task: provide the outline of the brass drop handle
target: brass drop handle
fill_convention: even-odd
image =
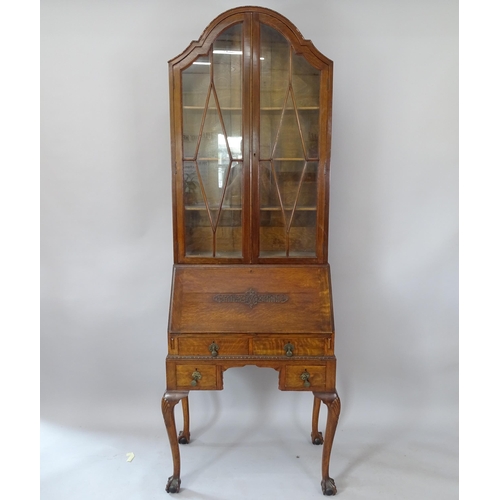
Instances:
[[[214,342],[211,343],[213,344],[210,344],[209,349],[210,352],[212,357],[216,357],[218,356],[219,346]]]
[[[301,379],[302,379],[304,383],[304,387],[310,387],[310,385],[311,385],[309,381],[310,375],[307,371],[307,368],[301,375]]]
[[[288,357],[292,357],[293,355],[294,345],[289,342],[284,346],[285,354]]]
[[[192,379],[191,384],[193,386],[196,386],[198,382],[202,377],[201,373],[196,369],[192,374],[193,381]]]

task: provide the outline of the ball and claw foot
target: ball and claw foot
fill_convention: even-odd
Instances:
[[[312,443],[315,445],[322,445],[324,441],[323,438],[322,432],[319,432],[315,435],[311,434],[312,439]]]
[[[190,442],[190,438],[189,434],[187,435],[182,431],[180,431],[178,437],[178,443],[181,444],[189,444]]]
[[[181,479],[177,477],[171,476],[168,480],[165,490],[169,493],[178,493],[180,490]]]
[[[337,493],[337,489],[335,485],[334,481],[332,478],[328,478],[328,480],[323,480],[321,483],[323,494],[329,496],[335,495]]]

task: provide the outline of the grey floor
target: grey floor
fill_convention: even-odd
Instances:
[[[246,408],[243,394],[239,400],[233,391],[232,398],[219,393],[191,394],[192,443],[181,447],[182,469],[181,493],[173,498],[213,500],[256,499],[323,499],[320,486],[321,447],[309,443],[311,399],[309,394],[276,393],[274,400],[266,403],[264,412],[251,400]],[[173,465],[157,400],[152,406],[125,413],[118,420],[118,408],[100,409],[111,418],[91,421],[86,425],[73,424],[60,412],[60,418],[43,419],[41,426],[41,496],[42,500],[124,499],[165,500],[170,496],[163,490]],[[343,411],[332,451],[331,471],[338,488],[337,498],[348,500],[428,499],[449,500],[458,499],[458,452],[457,427],[449,424],[449,419],[409,413],[374,415],[353,405]],[[136,458],[127,462],[128,452],[133,452]],[[320,423],[324,427],[325,412],[323,408]],[[120,422],[118,426],[110,425],[111,421]],[[180,418],[180,405],[175,408]]]

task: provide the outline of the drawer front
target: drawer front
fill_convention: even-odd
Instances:
[[[300,389],[309,390],[324,390],[326,387],[326,366],[308,366],[294,365],[294,366],[285,366],[285,389],[292,389],[296,390]]]
[[[196,364],[186,365],[175,365],[176,381],[176,387],[179,389],[195,390],[200,389],[217,389],[217,369],[215,365],[194,365]]]
[[[248,339],[244,338],[215,338],[207,336],[190,338],[180,337],[178,340],[178,354],[182,356],[210,356],[214,357],[228,355],[246,355],[249,353],[248,344]]]
[[[326,353],[326,347],[328,339],[324,338],[289,338],[283,337],[283,339],[275,338],[270,338],[254,339],[253,344],[253,354],[258,355],[267,355],[280,356],[292,358],[295,356],[324,356]]]

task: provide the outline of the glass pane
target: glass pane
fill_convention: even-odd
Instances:
[[[200,56],[188,67],[182,71],[182,92],[183,106],[188,108],[197,107],[203,108],[205,104],[210,82],[210,62],[208,56]]]
[[[271,158],[271,154],[275,140],[281,116],[281,112],[274,111],[274,112],[267,111],[265,112],[261,110],[260,129],[260,159],[267,159]]]
[[[216,257],[242,257],[242,214],[241,209],[226,209],[221,211],[221,214],[217,228],[216,235]]]
[[[242,159],[242,113],[241,109],[222,109],[223,122],[225,127],[230,152],[233,159]]]
[[[242,172],[242,162],[232,162],[231,167],[227,181],[227,185],[224,199],[222,208],[223,207],[224,209],[229,208],[242,208],[242,183],[243,179]]]
[[[276,174],[277,183],[283,205],[285,209],[292,209],[298,196],[300,183],[305,166],[304,161],[275,161],[274,166]]]
[[[276,210],[271,209],[267,210],[261,210],[260,215],[260,257],[286,257],[286,230],[282,212],[281,210]]]
[[[183,149],[185,158],[193,158],[195,154],[195,150],[200,132],[201,123],[210,84],[210,64],[208,56],[201,56],[192,64],[182,72],[183,106]]]
[[[183,133],[184,159],[193,161],[184,161],[184,192],[186,235],[186,255],[212,257],[217,256],[242,257],[242,162],[242,108],[242,23],[229,27],[217,37],[208,55],[200,57],[182,73],[183,104]]]
[[[222,165],[216,161],[200,161],[198,162],[184,162],[184,193],[186,232],[186,255],[195,256],[214,256],[214,250],[216,256],[237,257],[242,257],[242,225],[241,221],[242,199],[242,162],[232,162],[228,172],[229,165]],[[213,244],[215,231],[215,250]]]
[[[290,44],[281,34],[266,25],[261,25],[261,41],[260,62],[261,84],[260,93],[261,119],[260,136],[260,153],[262,159],[271,157],[271,153],[275,142],[281,118],[281,112],[284,106],[288,93],[290,77]]]
[[[223,189],[227,174],[227,170],[229,167],[229,160],[219,162],[217,161],[200,160],[198,163],[199,172],[202,182],[202,188],[206,197],[209,209],[218,209],[222,199]]]
[[[317,204],[317,182],[318,162],[307,162],[302,181],[297,201],[297,208],[316,208]]]
[[[275,208],[281,210],[277,186],[275,176],[270,162],[261,162],[259,175],[260,203],[261,208]]]
[[[213,233],[206,209],[192,209],[192,207],[186,207],[185,212],[185,235],[186,255],[191,256],[212,256],[213,250]]]
[[[212,227],[204,199],[203,183],[200,183],[200,172],[199,167],[196,162],[184,162],[183,168],[184,182],[185,229],[186,255],[195,256],[208,255],[212,255],[213,237]]]
[[[304,159],[304,151],[296,114],[293,107],[289,108],[288,105],[293,105],[293,101],[290,93],[287,102],[287,108],[284,113],[282,118],[281,125],[278,122],[279,130],[273,157],[276,159],[280,158],[295,159]]]
[[[241,108],[242,99],[241,95],[242,79],[242,38],[241,34],[242,28],[242,24],[236,24],[220,34],[214,42],[213,47],[213,80],[218,96],[221,108]]]
[[[319,157],[319,147],[318,143],[319,133],[319,109],[307,109],[299,108],[298,113],[300,126],[302,133],[307,159],[315,159]]]
[[[261,76],[261,94],[260,96],[262,109],[277,107],[281,109],[283,106],[289,83],[290,49],[290,44],[279,32],[268,26],[261,24],[260,70]]]
[[[311,65],[303,56],[292,53],[292,84],[294,91],[296,102],[298,108],[311,107],[319,108],[320,90],[320,71]]]
[[[308,210],[301,210],[297,209],[294,213],[291,225],[285,224],[282,212],[277,210],[267,209],[261,211],[260,216],[261,220],[260,233],[260,257],[316,257],[316,210],[312,209]],[[285,216],[289,221],[292,214],[290,210],[285,210]]]
[[[320,71],[311,65],[303,56],[292,53],[292,86],[299,117],[300,126],[305,145],[306,153],[308,158],[317,158],[319,154],[318,145],[319,123],[320,76]]]
[[[312,257],[316,256],[316,210],[296,210],[292,222],[289,232],[289,256],[294,257]]]
[[[216,105],[214,93],[211,92],[205,119],[201,133],[200,144],[197,158],[200,160],[217,160],[220,152],[223,156],[228,157],[228,152],[226,147],[222,125]]]
[[[219,218],[217,221],[218,212],[213,219],[216,224],[216,256],[221,257],[241,257],[242,255],[242,166],[241,162],[232,162],[227,181],[224,198],[221,209]]]
[[[261,83],[259,194],[260,206],[260,257],[315,257],[316,253],[318,157],[320,78],[320,71],[315,68],[301,55],[297,55],[286,39],[274,29],[261,24]]]
[[[233,159],[242,159],[242,153],[242,80],[242,27],[241,23],[233,26],[226,30],[214,41],[213,50],[213,81],[221,111],[231,153]]]
[[[261,209],[260,214],[260,257],[286,257],[286,227],[282,207],[281,209],[280,195],[276,181],[277,177],[274,165],[270,162],[261,162],[259,169],[259,178],[260,200]]]
[[[190,207],[195,207],[195,206],[203,208],[205,207],[198,174],[196,164],[195,162],[184,162],[183,172],[184,182],[184,205]]]

